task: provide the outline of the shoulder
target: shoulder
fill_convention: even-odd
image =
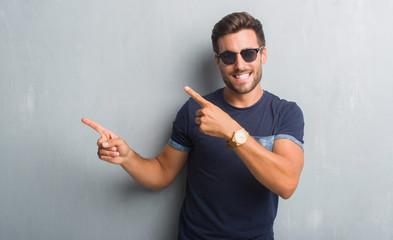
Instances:
[[[270,107],[274,113],[274,118],[276,119],[278,128],[277,129],[277,134],[282,137],[283,136],[290,136],[296,138],[301,144],[298,145],[302,146],[303,142],[304,128],[304,119],[303,114],[301,109],[295,102],[282,99],[268,92],[268,96]]]
[[[291,114],[291,115],[295,113],[299,114],[303,114],[301,109],[296,102],[283,99],[265,90],[264,94],[266,94],[265,98],[266,102],[271,108],[274,111],[280,114]]]
[[[271,93],[267,92],[267,102],[268,106],[271,110],[272,114],[279,124],[279,129],[296,129],[296,131],[303,131],[304,127],[304,118],[303,113],[301,109],[296,102],[286,100],[282,99],[275,95]],[[304,134],[299,134],[302,135]]]

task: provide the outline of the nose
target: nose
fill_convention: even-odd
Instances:
[[[235,69],[238,70],[243,70],[245,67],[246,63],[242,57],[240,53],[237,53],[236,56],[236,60],[234,64]]]

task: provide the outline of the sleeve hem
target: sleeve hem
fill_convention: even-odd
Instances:
[[[274,140],[281,139],[288,139],[292,141],[301,147],[303,150],[304,151],[303,143],[294,137],[290,135],[286,134],[279,134],[275,136]]]
[[[183,151],[187,152],[191,150],[191,148],[184,146],[176,142],[171,139],[169,139],[168,144],[177,149]]]

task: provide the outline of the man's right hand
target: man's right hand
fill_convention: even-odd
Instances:
[[[87,118],[82,118],[82,122],[97,131],[102,137],[97,141],[98,149],[98,155],[100,159],[111,163],[120,165],[124,163],[130,156],[133,152],[129,147],[126,142],[111,131],[103,127],[97,123]]]

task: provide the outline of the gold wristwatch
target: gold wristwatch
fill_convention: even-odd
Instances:
[[[244,128],[242,128],[234,132],[231,140],[227,141],[226,146],[231,149],[233,149],[240,146],[246,142],[249,134],[248,133]]]

